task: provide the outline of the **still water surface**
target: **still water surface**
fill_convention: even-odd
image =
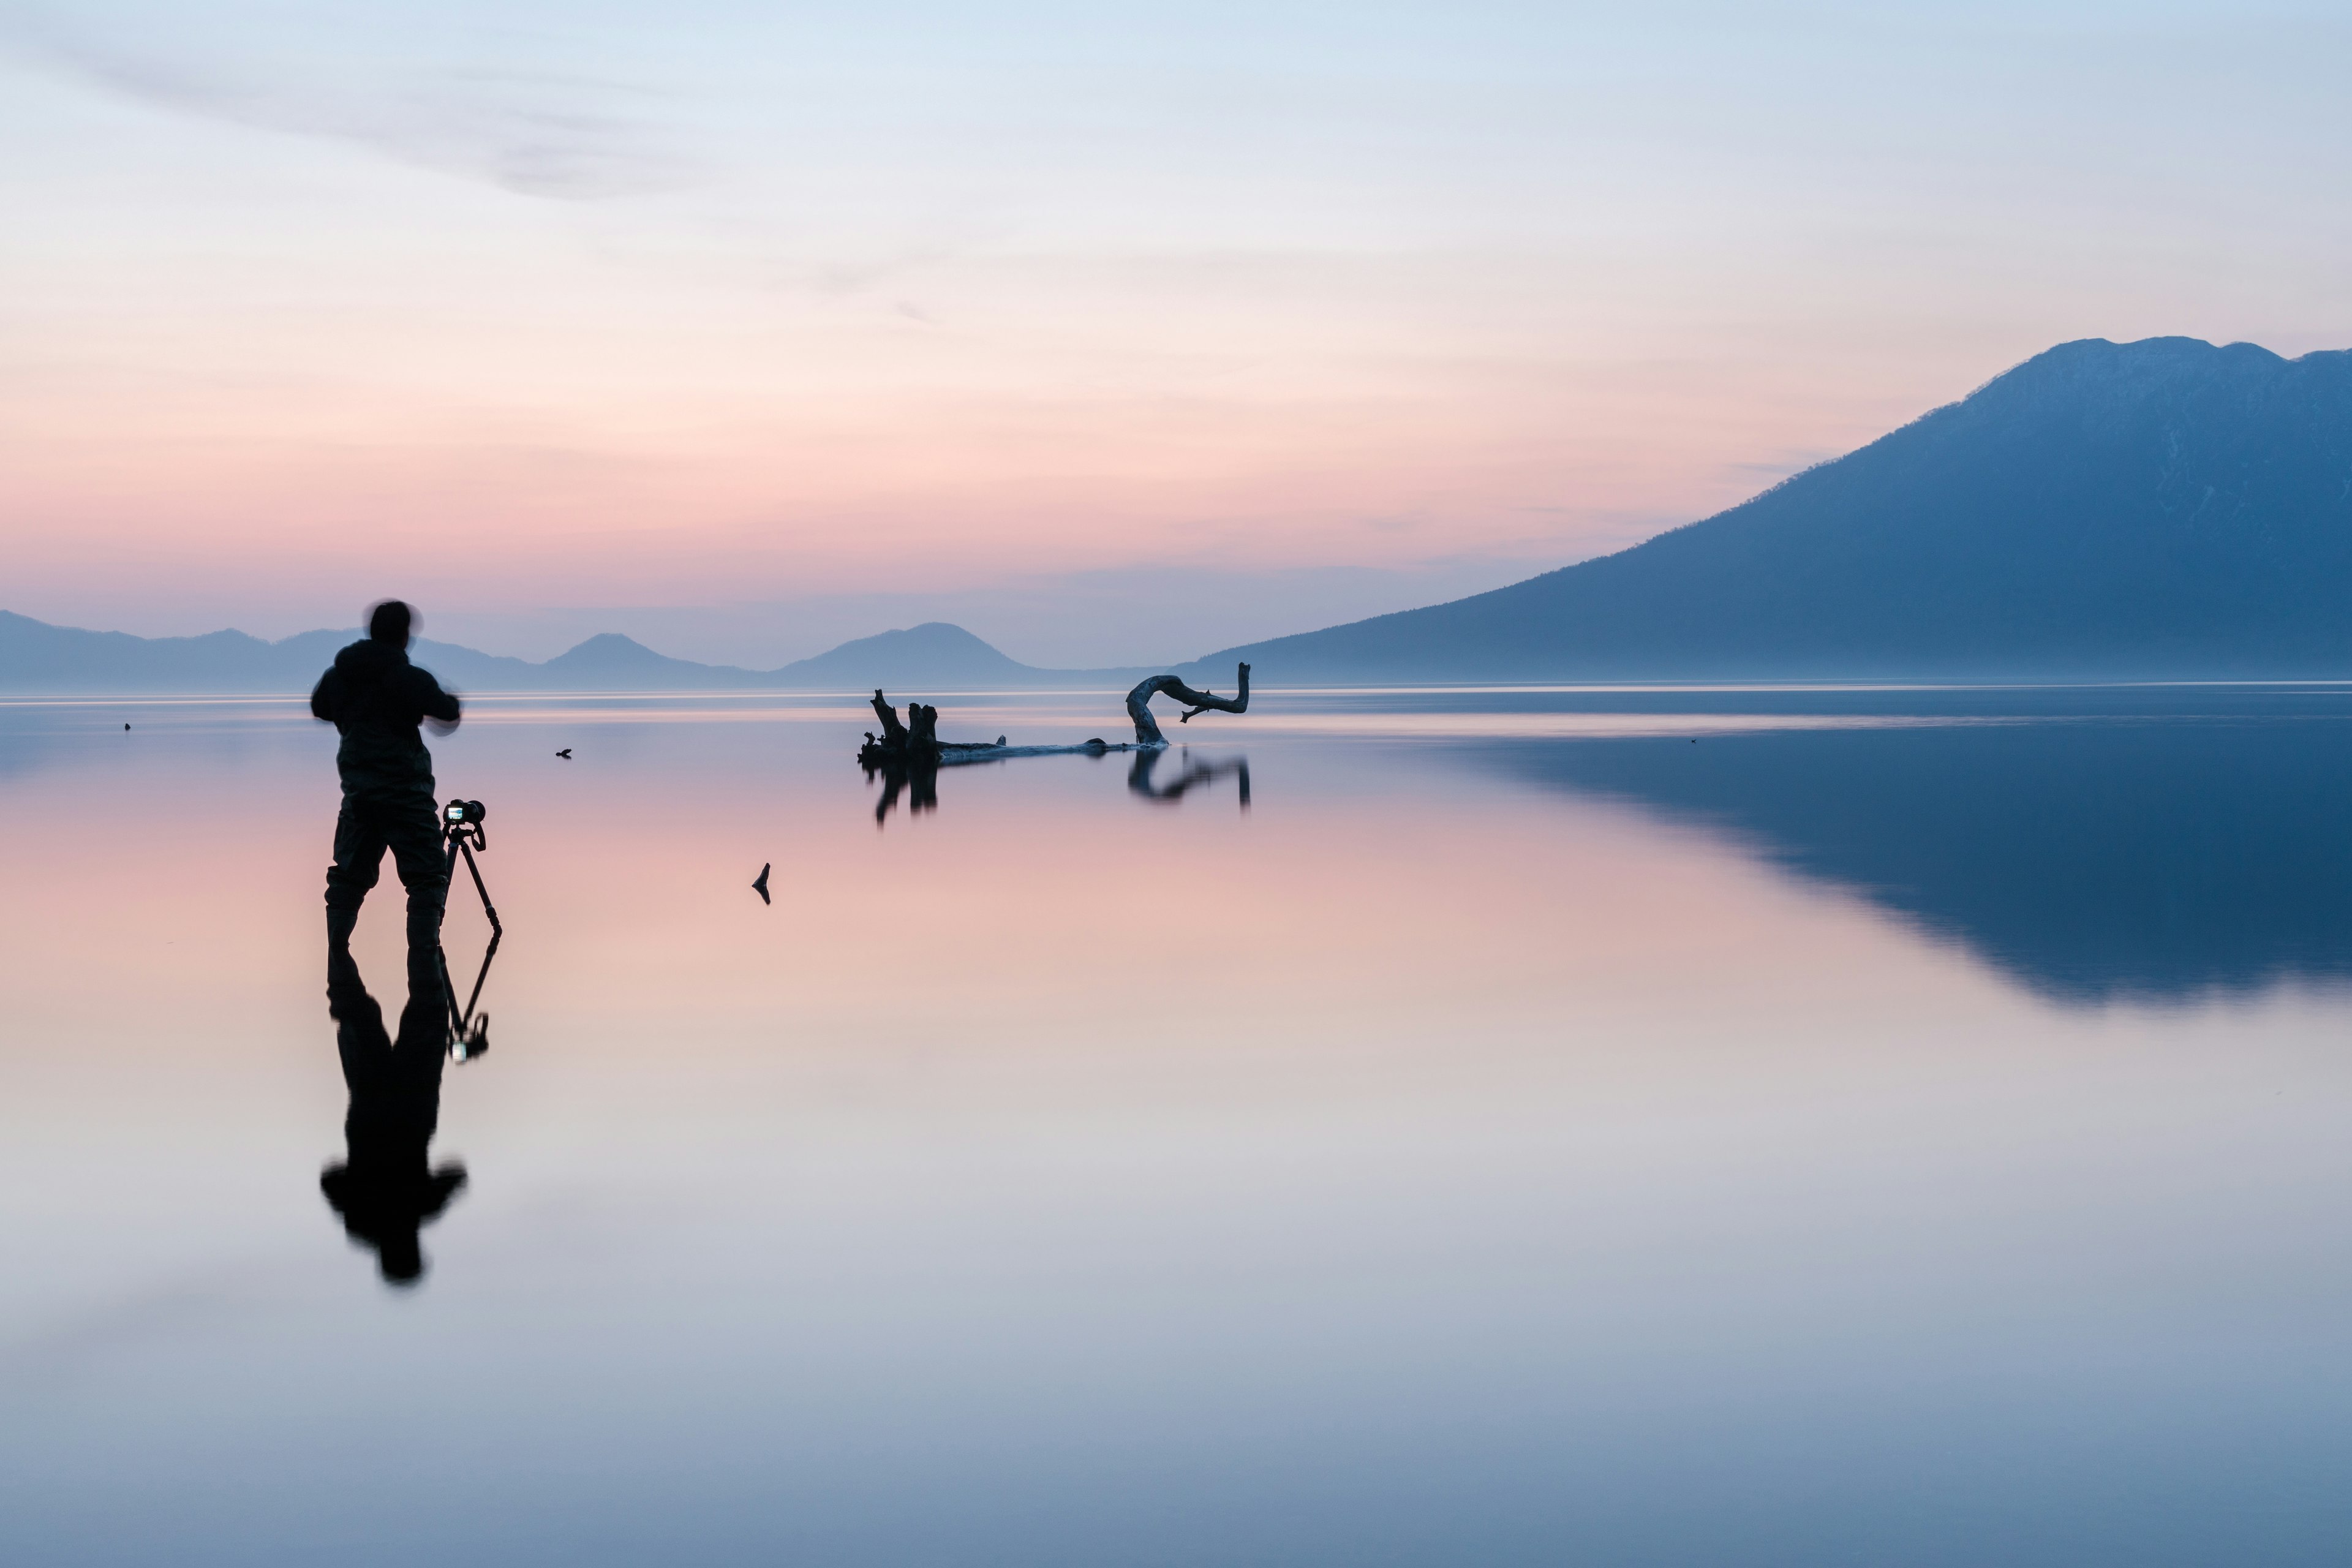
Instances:
[[[334,810],[332,738],[289,701],[0,705],[0,1558],[21,1563],[2341,1563],[2352,1544],[2352,690],[2248,688],[1265,693],[1247,717],[1204,717],[1156,764],[1065,755],[961,769],[894,795],[850,761],[867,716],[845,698],[484,700],[436,751],[442,790],[489,803],[488,877],[508,931],[484,989],[492,1051],[446,1072],[435,1157],[469,1178],[425,1237],[424,1280],[390,1288],[320,1191],[345,1147],[318,892]],[[948,738],[1116,739],[1116,697],[939,698]],[[354,948],[387,1017],[405,999],[390,867]],[[488,930],[461,887],[447,937],[468,975]]]

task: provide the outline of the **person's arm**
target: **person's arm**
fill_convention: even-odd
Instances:
[[[315,720],[334,723],[341,701],[342,683],[338,670],[331,666],[314,687],[310,699],[310,709]]]
[[[457,696],[443,689],[429,672],[415,668],[415,698],[421,718],[432,721],[436,733],[446,733],[457,726],[461,717],[461,705]]]

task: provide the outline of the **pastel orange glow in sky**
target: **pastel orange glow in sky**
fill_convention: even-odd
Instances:
[[[950,617],[1036,663],[1145,662],[1499,584],[1707,514],[1926,411],[2058,340],[2184,333],[2298,352],[2352,341],[2351,223],[2336,164],[2352,114],[2326,72],[2352,37],[2337,11],[2159,5],[1681,7],[1636,25],[1601,6],[1274,5],[862,8],[830,16],[736,5],[359,5],[0,4],[0,544],[10,564],[0,608],[146,633],[341,625],[383,592],[423,602],[433,634],[540,658],[595,629],[625,629],[681,656],[769,664],[911,618]]]

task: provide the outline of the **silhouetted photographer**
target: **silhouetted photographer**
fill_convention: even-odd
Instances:
[[[346,1161],[323,1172],[320,1186],[352,1239],[374,1250],[383,1280],[399,1287],[415,1284],[425,1271],[418,1231],[444,1210],[467,1179],[462,1165],[431,1169],[427,1148],[435,1132],[447,1037],[446,1005],[436,960],[429,950],[410,949],[407,965],[408,995],[395,1037],[387,1034],[380,1005],[367,993],[349,948],[339,944],[330,951],[328,992],[341,1066],[350,1097],[345,1126]]]
[[[369,616],[369,637],[342,648],[310,696],[314,717],[335,724],[341,737],[337,757],[343,794],[334,840],[334,861],[327,875],[326,904],[331,944],[347,943],[365,896],[378,879],[382,858],[389,847],[407,895],[407,938],[412,954],[436,947],[450,868],[436,805],[431,762],[418,726],[430,722],[438,735],[455,729],[460,719],[460,702],[407,658],[413,616],[406,604],[394,599],[374,605]]]

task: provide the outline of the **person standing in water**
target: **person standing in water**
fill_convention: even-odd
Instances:
[[[406,657],[414,618],[407,604],[388,599],[371,609],[367,637],[342,648],[310,695],[313,717],[334,724],[341,736],[336,760],[343,791],[325,895],[331,946],[347,944],[364,898],[378,879],[382,858],[389,847],[407,895],[406,929],[411,952],[436,948],[447,889],[447,865],[437,813],[431,757],[419,733],[419,724],[431,722],[436,734],[446,734],[460,722],[460,702]]]

